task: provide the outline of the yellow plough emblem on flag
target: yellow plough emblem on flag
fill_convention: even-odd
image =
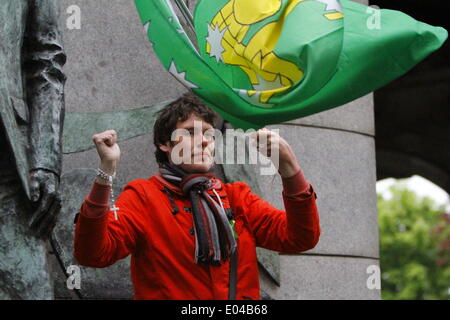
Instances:
[[[209,36],[206,43],[206,52],[226,64],[238,66],[246,73],[255,90],[246,90],[249,97],[257,92],[261,92],[259,99],[261,103],[266,103],[273,94],[287,90],[294,84],[299,82],[303,76],[303,71],[294,63],[279,57],[273,52],[283,29],[283,23],[285,19],[296,5],[306,0],[291,0],[278,20],[266,23],[256,32],[245,45],[243,41],[252,25],[262,22],[280,12],[282,4],[281,0],[262,1],[258,0],[230,0],[213,18],[209,27]],[[330,20],[342,19],[343,15],[340,6],[333,6],[337,1],[320,1],[328,4],[324,11],[329,11],[331,4],[331,10],[336,12],[324,13],[324,17]]]

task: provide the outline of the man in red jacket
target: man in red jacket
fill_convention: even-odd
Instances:
[[[260,299],[260,289],[256,251],[256,246],[284,253],[296,253],[311,249],[318,243],[320,233],[319,218],[313,188],[306,180],[294,154],[288,143],[276,133],[265,128],[257,131],[253,138],[255,144],[265,135],[268,142],[267,152],[279,152],[279,166],[278,171],[282,178],[285,211],[276,208],[252,192],[245,182],[223,183],[209,171],[214,163],[215,138],[212,134],[218,115],[203,104],[192,94],[186,94],[160,112],[154,127],[155,154],[160,173],[147,179],[136,180],[127,184],[114,206],[110,209],[108,204],[112,179],[115,174],[120,155],[116,131],[110,130],[94,135],[93,139],[100,157],[99,173],[89,195],[82,205],[76,224],[74,254],[80,265],[99,268],[106,267],[131,254],[131,275],[134,288],[134,299]],[[201,129],[194,128],[194,124],[201,124]],[[184,160],[179,164],[177,156]]]

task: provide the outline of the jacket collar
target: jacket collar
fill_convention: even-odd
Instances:
[[[156,180],[160,182],[162,185],[166,187],[173,192],[181,196],[185,196],[184,195],[182,191],[178,186],[174,185],[162,177],[160,173],[155,175]],[[221,180],[213,176],[212,181],[212,186],[206,191],[209,193],[213,193],[212,189],[216,190],[216,191],[224,189],[223,188],[223,184]]]

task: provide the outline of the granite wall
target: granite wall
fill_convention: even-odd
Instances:
[[[369,289],[367,267],[379,265],[377,214],[375,185],[376,181],[373,105],[373,98],[370,94],[347,105],[309,117],[269,127],[280,129],[280,133],[292,146],[308,179],[313,185],[317,194],[322,230],[320,243],[313,250],[297,255],[279,255],[280,276],[279,285],[261,268],[262,289],[273,299],[380,299],[380,289]],[[68,59],[64,70],[68,78],[66,88],[66,113],[116,111],[152,105],[175,98],[186,90],[162,68],[143,32],[133,1],[105,0],[61,0],[62,15],[61,24],[64,31],[64,42]],[[73,291],[67,290],[63,271],[72,260],[68,252],[57,243],[53,243],[52,265],[54,269],[56,297],[60,299],[73,298],[126,298],[131,296],[131,285],[128,281],[127,261],[109,271],[104,269],[99,273],[82,268],[81,290]],[[152,135],[147,134],[121,142],[122,157],[118,173],[121,182],[151,176],[157,169],[153,154]],[[75,197],[81,200],[89,191],[93,170],[99,165],[95,149],[82,152],[65,154],[63,165],[63,184],[77,184],[83,191]],[[279,208],[283,208],[281,196],[281,182],[279,177],[257,176],[263,197]],[[67,19],[72,15],[65,10],[75,4],[81,11],[81,29],[70,29],[66,27]],[[112,287],[102,291],[102,283],[107,283],[117,272],[127,273]],[[73,222],[68,220],[63,223],[70,227]],[[62,218],[71,219],[70,212]],[[109,126],[114,129],[114,119]],[[71,241],[66,231],[66,241]],[[103,278],[96,284],[96,277]]]

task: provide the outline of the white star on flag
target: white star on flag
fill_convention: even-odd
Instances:
[[[208,36],[206,39],[207,41],[210,45],[210,57],[215,57],[217,62],[219,62],[219,60],[223,62],[224,61],[222,55],[222,54],[225,50],[221,44],[223,37],[224,34],[227,29],[227,27],[225,27],[221,32],[218,25],[217,22],[214,29],[211,28],[209,24],[208,25]]]
[[[282,88],[285,86],[281,83],[281,79],[279,73],[273,81],[267,81],[258,74],[257,75],[259,84],[253,84],[253,88],[257,91],[265,91],[277,89]]]
[[[327,5],[325,10],[335,10],[342,13],[343,11],[341,6],[338,0],[315,0],[322,3],[323,3]]]
[[[150,21],[148,22],[144,25],[144,30],[145,34],[148,34],[148,30],[150,25]]]
[[[266,108],[270,108],[274,106],[273,104],[265,103],[264,103],[260,101],[261,91],[256,92],[252,95],[250,96],[248,92],[248,90],[242,89],[233,89],[234,91],[238,93],[241,98],[253,105]]]
[[[187,72],[178,72],[177,68],[173,60],[172,61],[168,71],[179,81],[185,86],[189,88],[190,89],[197,88],[199,87],[190,82],[185,79],[186,73]]]

